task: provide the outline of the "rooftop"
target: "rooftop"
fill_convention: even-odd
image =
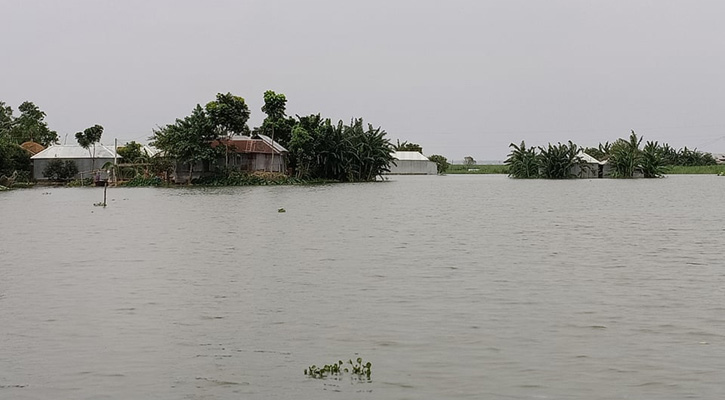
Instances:
[[[94,154],[94,157],[100,159],[112,159],[116,155],[112,149],[101,144],[95,144],[87,150],[79,145],[53,145],[38,153],[31,157],[31,159],[51,159],[55,158],[64,159],[84,159],[91,158],[91,154]],[[119,155],[118,158],[122,158]]]

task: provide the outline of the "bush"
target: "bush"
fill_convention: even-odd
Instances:
[[[163,185],[163,180],[159,177],[153,177],[145,178],[139,175],[126,182],[122,184],[122,186],[133,187],[147,187],[151,186],[156,187]]]
[[[46,166],[43,171],[43,175],[47,178],[52,181],[67,181],[74,177],[78,173],[78,169],[75,163],[71,160],[51,160]]]
[[[437,171],[440,175],[446,172],[450,166],[448,162],[447,158],[441,155],[431,155],[428,160],[435,162],[437,166]]]

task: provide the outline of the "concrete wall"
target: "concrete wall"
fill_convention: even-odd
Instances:
[[[108,162],[114,162],[113,158],[97,158],[93,160],[89,158],[87,159],[73,158],[75,159],[68,159],[75,163],[80,173],[73,178],[76,179],[93,177],[93,171],[99,169]],[[42,173],[50,161],[57,160],[66,161],[66,159],[58,158],[51,159],[33,159],[33,178],[36,180],[48,180]],[[106,179],[106,175],[104,171],[102,174],[102,179]]]
[[[389,166],[390,172],[385,174],[398,175],[437,175],[437,167],[435,163],[431,161],[419,160],[396,160],[397,166],[392,164]]]

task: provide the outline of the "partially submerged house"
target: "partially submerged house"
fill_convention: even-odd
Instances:
[[[385,174],[402,175],[437,175],[437,166],[435,162],[431,161],[425,156],[422,153],[413,151],[394,151],[392,154],[395,160],[389,166],[390,171]]]
[[[286,173],[286,156],[289,151],[266,135],[256,134],[251,136],[234,136],[229,139],[221,139],[212,143],[212,147],[223,147],[222,155],[216,160],[216,165],[223,166],[233,170],[251,172],[260,171]],[[189,163],[177,163],[173,178],[178,183],[188,181],[190,168]],[[213,167],[209,162],[199,162],[194,165],[192,179],[197,179],[210,173]]]
[[[63,161],[70,160],[74,162],[79,172],[73,179],[79,179],[93,177],[96,172],[101,172],[101,179],[107,180],[106,171],[101,171],[103,165],[116,159],[122,159],[112,149],[101,144],[96,143],[88,149],[84,148],[79,145],[53,145],[39,152],[30,158],[33,164],[33,178],[36,180],[47,180],[43,173],[49,162],[53,160],[59,160]]]
[[[595,178],[603,178],[609,176],[609,166],[607,161],[600,161],[588,154],[583,152],[578,155],[586,164],[582,167],[577,165],[571,168],[571,173],[580,178],[590,179]]]

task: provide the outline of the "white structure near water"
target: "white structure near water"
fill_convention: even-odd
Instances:
[[[86,149],[78,145],[55,145],[51,146],[31,157],[33,165],[33,178],[36,180],[48,180],[42,173],[50,161],[55,160],[72,160],[76,165],[79,172],[75,177],[77,179],[90,177],[107,162],[113,162],[116,155],[113,149],[100,144],[95,144],[88,149]],[[122,158],[118,155],[118,159]]]
[[[396,162],[389,165],[390,172],[386,174],[399,175],[437,175],[437,165],[421,153],[413,151],[394,151],[392,154]]]

